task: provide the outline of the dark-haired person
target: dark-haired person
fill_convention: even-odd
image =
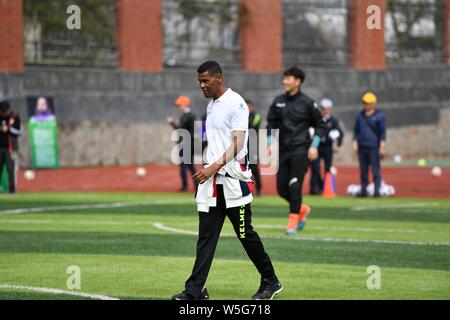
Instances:
[[[301,87],[306,77],[304,71],[295,66],[285,70],[282,84],[285,92],[275,98],[270,108],[267,119],[268,133],[272,129],[279,129],[279,166],[277,174],[277,190],[279,195],[289,202],[290,213],[286,234],[294,234],[305,226],[307,216],[311,210],[309,206],[302,204],[302,187],[305,174],[309,166],[310,161],[316,160],[318,156],[318,149],[321,138],[326,134],[326,127],[316,102],[301,91]],[[309,133],[309,127],[315,128],[315,136],[311,139]]]
[[[183,129],[189,132],[191,138],[190,142],[191,148],[187,151],[191,153],[190,154],[188,163],[182,160],[180,164],[180,174],[182,185],[180,192],[186,192],[188,188],[187,170],[189,170],[192,176],[196,173],[194,162],[194,131],[196,116],[192,111],[190,107],[191,102],[188,96],[179,96],[175,101],[175,105],[178,109],[181,115],[177,122],[173,117],[168,116],[167,121],[174,129]],[[180,150],[180,156],[183,160],[184,150]]]
[[[386,150],[386,129],[385,116],[383,112],[376,109],[377,99],[376,95],[371,92],[366,92],[362,97],[363,110],[357,116],[355,123],[353,137],[353,150],[358,156],[360,168],[361,189],[358,195],[360,197],[367,197],[368,173],[369,167],[371,167],[374,181],[374,197],[380,197],[380,189],[382,180],[380,159],[385,155]]]
[[[322,139],[319,148],[319,154],[318,159],[312,161],[311,166],[310,195],[317,195],[323,192],[324,180],[321,175],[321,161],[323,160],[325,168],[325,172],[329,173],[331,169],[333,161],[333,145],[336,141],[336,147],[335,151],[339,152],[341,146],[343,141],[344,134],[340,126],[337,118],[332,114],[333,102],[329,99],[322,99],[320,103],[320,110],[327,129],[326,135]]]
[[[196,196],[197,207],[199,214],[199,233],[197,247],[196,259],[191,275],[185,283],[185,291],[172,297],[176,300],[209,299],[205,285],[226,215],[231,222],[238,238],[261,276],[261,283],[257,292],[253,295],[253,299],[272,299],[274,295],[282,291],[282,287],[276,275],[270,259],[264,248],[260,238],[252,226],[251,207],[253,183],[251,179],[251,173],[248,169],[247,149],[248,135],[248,121],[249,113],[247,105],[241,96],[226,86],[222,77],[222,70],[219,64],[213,61],[207,61],[197,68],[199,85],[205,97],[211,99],[207,107],[206,130],[207,146],[204,168],[195,174],[193,178],[199,184]]]
[[[252,158],[248,160],[250,160],[249,167],[252,172],[255,184],[256,191],[256,195],[259,196],[261,195],[262,184],[260,174],[258,162],[258,148],[259,150],[258,141],[258,136],[262,118],[260,114],[256,112],[255,107],[252,101],[246,100],[247,105],[249,109],[249,129],[255,130],[256,134],[256,142],[257,146],[255,150],[256,154],[251,155]]]
[[[11,111],[9,101],[5,100],[0,102],[0,182],[2,178],[3,166],[6,165],[8,176],[9,193],[14,194],[16,190],[15,187],[15,165],[13,155],[15,148],[13,140],[19,136],[21,132],[21,125],[19,116]]]

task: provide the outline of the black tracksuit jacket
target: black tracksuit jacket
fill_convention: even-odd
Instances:
[[[300,91],[292,97],[286,93],[280,95],[275,98],[270,108],[267,119],[268,124],[266,129],[279,129],[279,141],[280,155],[290,155],[299,153],[303,153],[309,148],[312,141],[309,134],[309,128],[314,127],[316,136],[323,137],[326,135],[327,129],[317,104],[315,101]]]

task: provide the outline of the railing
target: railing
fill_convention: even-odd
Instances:
[[[388,61],[392,64],[403,64],[414,63],[424,64],[443,63],[443,45],[444,17],[443,2],[440,0],[409,0],[407,1],[389,0],[385,23],[386,54]]]
[[[228,66],[240,67],[239,27],[239,18],[240,6],[238,0],[163,0],[164,53],[164,62],[166,66],[197,66],[202,62],[206,60],[216,60],[222,64]]]
[[[283,12],[283,63],[285,66],[292,65],[312,65],[336,67],[349,65],[349,49],[347,37],[348,5],[346,0],[282,0]]]
[[[116,13],[115,0],[98,1],[86,0],[80,4],[81,14],[81,30],[69,30],[66,25],[66,21],[69,16],[66,12],[67,8],[73,1],[59,0],[25,0],[25,20],[24,37],[25,63],[29,65],[52,65],[98,67],[117,67],[117,58],[115,36],[115,21]]]

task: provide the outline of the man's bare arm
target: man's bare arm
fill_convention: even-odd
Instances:
[[[234,158],[241,151],[244,146],[245,138],[246,131],[232,131],[232,143],[222,156],[214,163],[198,172],[192,177],[196,183],[202,183],[209,179],[212,176],[218,172],[223,166]]]
[[[241,151],[244,146],[245,134],[247,133],[244,131],[233,131],[232,134],[232,143],[230,146],[219,160],[214,164],[219,165],[220,165],[219,169],[234,158]]]

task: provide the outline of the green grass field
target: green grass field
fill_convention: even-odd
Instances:
[[[196,240],[197,215],[192,195],[171,194],[91,193],[25,193],[14,196],[0,195],[0,299],[84,299],[88,297],[73,295],[83,293],[96,294],[123,299],[167,299],[180,291],[193,266]],[[285,289],[276,299],[450,299],[450,200],[426,199],[354,199],[342,197],[337,199],[305,198],[305,202],[311,205],[313,210],[304,231],[293,237],[284,236],[284,231],[287,220],[287,204],[276,197],[261,197],[253,202],[253,222],[271,258]],[[211,299],[249,299],[259,286],[259,275],[247,258],[238,240],[233,236],[230,222],[226,221],[207,284]],[[367,285],[367,268],[370,264],[381,267],[381,289],[368,290]],[[70,265],[79,266],[81,271],[81,290],[70,290],[65,283],[70,275],[65,272]],[[61,292],[45,292],[42,288],[61,289]]]

